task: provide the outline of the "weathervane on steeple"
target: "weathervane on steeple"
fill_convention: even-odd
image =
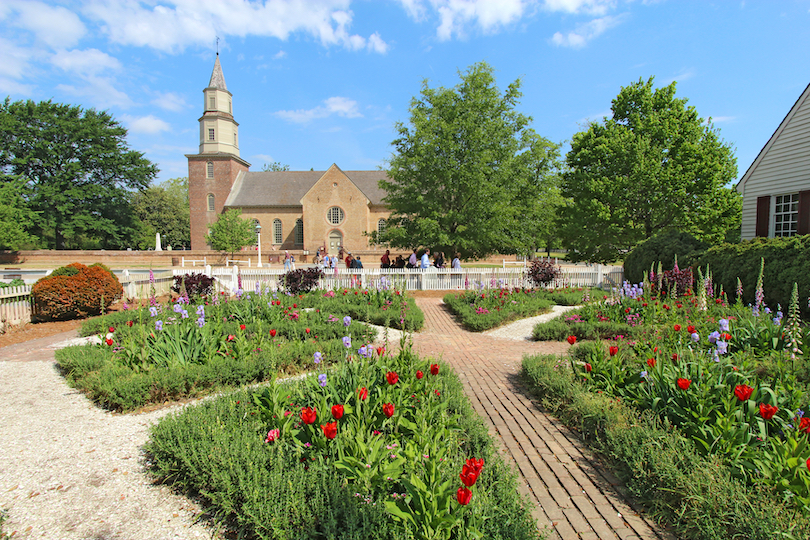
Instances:
[[[219,53],[218,49],[219,39],[220,39],[217,35],[216,37],[216,54],[218,57]]]

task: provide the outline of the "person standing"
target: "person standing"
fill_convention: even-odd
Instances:
[[[291,263],[291,257],[289,251],[285,250],[284,263],[284,270],[285,272],[289,272],[291,268],[290,269]]]
[[[438,252],[434,260],[434,264],[437,269],[441,269],[444,268],[445,264],[445,260],[444,253],[442,252]]]
[[[418,249],[414,248],[412,253],[409,258],[407,267],[410,268],[417,268],[418,261],[417,260],[417,250]]]
[[[431,254],[429,250],[425,250],[423,254],[422,254],[420,266],[421,269],[426,269],[430,267],[431,266],[430,257]]]
[[[453,269],[461,269],[460,260],[460,253],[456,253],[454,259],[452,260],[451,267]]]
[[[386,251],[381,258],[381,268],[386,269],[391,267],[390,254],[390,250],[387,249]]]

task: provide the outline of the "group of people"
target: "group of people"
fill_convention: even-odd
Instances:
[[[421,257],[418,254],[418,250],[414,248],[407,261],[400,255],[397,256],[395,261],[391,262],[390,251],[386,250],[385,254],[381,258],[381,268],[407,268],[412,269],[416,268],[423,269],[434,268],[441,269],[446,267],[446,261],[444,253],[440,251],[436,251],[432,253],[427,249],[423,251]],[[451,269],[460,269],[460,254],[456,253],[451,263]],[[432,255],[433,261],[430,260]]]
[[[415,247],[407,260],[401,255],[397,255],[393,261],[389,249],[380,258],[382,269],[393,268],[423,269],[434,268],[441,269],[446,268],[447,263],[444,253],[440,251],[432,252],[426,248],[419,257],[418,251]],[[314,263],[324,270],[335,269],[341,264],[345,264],[346,269],[360,269],[364,267],[360,256],[354,257],[350,252],[346,252],[341,246],[337,255],[329,256],[325,249],[319,248],[316,253]],[[285,251],[284,267],[286,271],[295,270],[295,260],[289,253]],[[461,269],[460,253],[456,253],[449,266],[453,269]]]

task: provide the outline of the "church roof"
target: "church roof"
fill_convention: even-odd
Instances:
[[[215,88],[227,91],[227,89],[219,58],[218,52],[217,54],[215,63],[209,84],[208,83],[208,88]]]
[[[303,197],[327,171],[258,171],[242,173],[235,183],[224,206],[231,207],[300,206]],[[386,194],[378,185],[379,180],[386,179],[388,175],[383,171],[342,171],[370,201],[374,205],[380,205],[384,204],[382,200]]]

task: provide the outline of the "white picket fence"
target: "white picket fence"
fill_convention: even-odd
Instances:
[[[32,312],[31,305],[31,292],[32,286],[25,285],[21,286],[0,288],[0,328],[7,324],[12,325],[30,321]]]
[[[364,288],[377,288],[384,284],[406,290],[465,290],[507,287],[531,287],[524,268],[467,268],[455,270],[451,269],[351,269],[339,268],[326,270],[319,283],[319,288],[326,289],[359,287]],[[239,289],[240,279],[242,291],[254,291],[257,287],[277,290],[285,272],[282,268],[205,267],[203,273],[216,279],[217,290],[232,293]],[[623,277],[622,267],[595,266],[589,267],[563,267],[561,277],[548,287],[572,286],[577,287],[600,287],[606,289],[621,285]],[[185,274],[188,270],[174,269],[175,276]]]
[[[444,269],[351,269],[340,268],[327,270],[319,281],[319,288],[326,290],[340,288],[380,288],[387,286],[407,290],[443,290],[450,291],[487,289],[504,287],[517,288],[531,286],[524,268],[482,268]],[[238,289],[240,280],[242,291],[255,291],[257,286],[263,291],[267,289],[274,291],[279,290],[284,272],[283,268],[264,268],[216,267],[206,266],[200,268],[200,272],[215,278],[217,292],[235,293]],[[562,276],[548,287],[599,287],[605,289],[620,286],[623,281],[623,268],[595,265],[590,267],[566,266],[561,267]],[[153,287],[155,296],[169,294],[175,276],[196,272],[178,268],[154,273],[153,281],[145,274],[130,275],[129,271],[125,270],[119,280],[123,286],[125,298],[146,298],[151,296]],[[31,286],[0,288],[0,323],[15,324],[31,320]]]

